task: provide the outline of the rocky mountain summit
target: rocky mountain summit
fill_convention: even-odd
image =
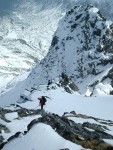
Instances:
[[[112,7],[113,5],[113,1],[111,0],[106,0],[108,1],[104,0],[76,0],[76,5],[86,5],[87,3],[92,4],[99,9],[102,14],[106,17],[107,17],[107,19],[113,20],[113,11]]]
[[[98,9],[91,5],[85,6],[76,6],[66,13],[65,17],[59,22],[58,28],[54,35],[49,51],[47,55],[40,63],[37,67],[33,69],[27,80],[27,88],[30,89],[31,87],[38,86],[42,84],[48,84],[48,80],[59,80],[60,77],[62,77],[62,73],[67,75],[78,88],[80,93],[86,93],[86,95],[90,95],[95,94],[99,90],[104,93],[105,92],[108,94],[112,93],[113,89],[113,78],[112,76],[113,70],[112,66],[113,62],[113,25],[111,21],[107,21],[102,15]],[[108,90],[107,92],[105,91],[106,87]]]

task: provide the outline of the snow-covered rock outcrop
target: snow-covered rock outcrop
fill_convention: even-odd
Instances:
[[[2,122],[0,125],[0,149],[5,150],[11,150],[12,148],[16,148],[16,150],[20,149],[21,148],[22,150],[26,149],[30,150],[31,148],[35,150],[35,149],[39,148],[42,150],[43,148],[41,147],[47,147],[47,149],[53,149],[53,147],[48,144],[52,139],[52,145],[54,145],[54,149],[56,150],[58,145],[63,149],[63,146],[64,150],[68,150],[73,144],[73,150],[77,147],[80,149],[83,147],[84,149],[87,148],[99,150],[101,149],[104,150],[113,149],[113,147],[105,142],[104,140],[111,140],[113,139],[113,135],[112,135],[108,132],[110,123],[112,127],[113,122],[109,120],[105,120],[97,118],[91,116],[87,116],[82,114],[77,114],[73,111],[69,113],[65,112],[62,116],[57,115],[57,114],[45,112],[46,111],[35,110],[23,108],[18,105],[15,105],[16,110],[13,110],[0,108]],[[78,123],[72,120],[76,119],[78,118],[84,121],[80,123]],[[91,121],[91,119],[96,123],[86,122],[86,120],[87,120]],[[62,143],[62,139],[66,143],[70,143],[69,145],[67,144],[66,145]],[[15,122],[20,125],[19,126],[15,127]],[[17,144],[18,146],[21,140],[21,146],[18,147]],[[34,130],[34,129],[37,125],[38,128]],[[56,138],[55,143],[54,142],[54,138],[55,140]],[[43,139],[44,143],[42,144]],[[48,138],[48,134],[49,134],[49,138]],[[52,138],[51,134],[53,134]],[[28,144],[30,141],[30,145]],[[12,126],[12,131],[11,129]],[[42,131],[43,128],[43,133]],[[56,134],[57,136],[54,135]],[[59,141],[58,139],[59,136]],[[49,139],[48,141],[47,138]],[[40,138],[40,143],[39,141]]]
[[[98,8],[99,8],[100,12],[106,17],[107,17],[107,19],[113,20],[113,11],[112,7],[113,5],[113,1],[111,0],[106,0],[108,1],[104,0],[76,0],[76,5],[86,5],[87,3],[92,4]]]
[[[112,91],[113,81],[112,73],[113,67],[112,69],[113,59],[113,25],[111,21],[107,21],[101,14],[99,10],[91,5],[85,6],[76,6],[66,13],[65,17],[59,22],[58,28],[54,36],[52,41],[51,46],[47,55],[40,63],[37,67],[33,69],[27,80],[27,89],[30,89],[31,87],[38,86],[42,84],[48,84],[48,80],[54,80],[57,78],[61,77],[62,73],[66,74],[78,87],[81,93],[83,93],[87,91],[87,95],[93,92],[98,92],[98,90],[102,90],[108,93]],[[93,89],[97,89],[96,91]]]

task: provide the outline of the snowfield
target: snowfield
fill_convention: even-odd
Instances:
[[[54,90],[47,90],[47,89],[46,85],[41,85],[39,89],[38,90],[34,90],[32,93],[28,92],[24,92],[24,96],[28,97],[29,101],[26,102],[21,104],[21,103],[19,105],[24,108],[33,109],[35,109],[40,108],[39,103],[39,102],[37,99],[38,97],[45,96],[49,97],[47,101],[47,103],[44,109],[47,111],[61,115],[63,115],[64,112],[69,112],[74,110],[74,111],[79,113],[93,116],[105,119],[112,120],[113,118],[112,113],[113,115],[112,103],[113,105],[112,95],[110,95],[104,94],[108,92],[105,92],[97,91],[95,95],[92,97],[83,96],[78,93],[69,94],[62,88],[58,88]],[[0,107],[4,107],[2,108],[12,105],[10,104],[15,104],[22,101],[21,100],[20,95],[23,91],[25,87],[25,82],[23,78],[23,82],[17,82],[17,85],[13,87],[7,92],[0,97]],[[22,77],[25,78],[25,76]]]
[[[48,97],[47,100],[45,107],[44,105],[44,110],[49,113],[53,113],[57,114],[61,116],[66,112],[70,112],[74,111],[78,114],[83,114],[88,116],[92,116],[98,118],[100,118],[100,123],[102,118],[103,119],[108,120],[113,120],[113,108],[112,110],[113,103],[112,96],[104,95],[106,94],[101,94],[98,96],[88,97],[82,96],[77,93],[70,94],[64,91],[64,89],[57,87],[57,89],[51,90],[53,89],[49,90],[46,89],[46,85],[44,85],[39,87],[41,88],[28,94],[26,91],[26,95],[29,96],[29,100],[24,102],[22,102],[15,97],[15,101],[9,97],[8,102],[8,104],[4,102],[1,99],[2,103],[2,107],[10,109],[14,111],[16,107],[14,107],[9,105],[13,103],[16,105],[17,104],[22,108],[32,109],[36,110],[40,109],[39,102],[37,98],[42,96],[43,95]],[[23,134],[22,133],[27,130],[27,125],[33,120],[42,116],[38,115],[34,116],[21,118],[18,120],[18,114],[16,113],[8,113],[5,115],[7,119],[11,121],[11,123],[5,123],[6,126],[10,129],[10,133],[2,133],[2,134],[6,140],[12,135],[13,135],[17,132],[22,132],[19,136],[18,138],[13,140],[7,144],[3,147],[3,150],[38,150],[36,149],[43,150],[56,150],[65,148],[69,148],[71,150],[80,150],[83,148],[82,147],[66,140],[61,137],[49,126],[41,123],[34,125],[32,129],[25,135]],[[79,118],[74,119],[72,116],[68,118],[78,123],[88,122],[93,123],[97,122],[92,119],[87,119]],[[109,129],[109,131],[105,131],[108,133],[112,135],[113,135],[113,126],[107,126]],[[106,140],[104,141],[113,145],[112,140]],[[15,91],[15,95],[19,93],[21,92],[16,90]],[[12,95],[12,88],[9,92],[11,92]],[[2,124],[3,122],[4,121],[0,121]],[[21,103],[18,102],[20,101]]]

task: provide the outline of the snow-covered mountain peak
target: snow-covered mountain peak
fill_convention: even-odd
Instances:
[[[39,86],[41,84],[47,84],[49,80],[53,80],[60,77],[62,73],[63,73],[70,77],[72,81],[76,84],[81,92],[85,92],[90,89],[91,90],[90,94],[92,93],[92,89],[97,86],[98,83],[104,83],[103,88],[109,85],[109,89],[111,92],[112,88],[111,84],[112,82],[112,77],[108,75],[112,68],[113,58],[112,49],[113,43],[113,39],[112,41],[113,35],[112,22],[106,20],[101,14],[98,9],[93,6],[89,4],[85,6],[74,6],[71,10],[67,12],[65,16],[59,23],[58,29],[54,35],[49,51],[47,55],[35,69],[30,73],[27,84],[27,88],[35,86]],[[105,75],[107,77],[104,79]],[[109,78],[109,83],[108,81]]]
[[[108,19],[113,20],[113,16],[112,18],[113,14],[113,8],[112,10],[113,2],[112,0],[106,0],[108,1],[104,0],[76,0],[76,5],[84,5],[84,6],[89,3],[90,4],[92,4],[99,9],[102,14]]]

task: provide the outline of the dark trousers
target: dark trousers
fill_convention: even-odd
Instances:
[[[41,109],[43,109],[43,105],[41,105]]]

